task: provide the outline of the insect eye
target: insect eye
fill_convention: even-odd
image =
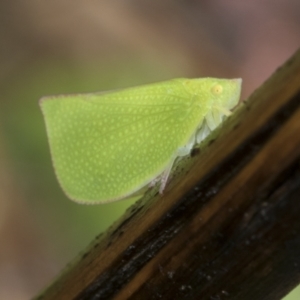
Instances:
[[[220,95],[222,93],[223,89],[223,87],[221,85],[217,84],[218,85],[214,85],[212,88],[212,93],[216,95]]]

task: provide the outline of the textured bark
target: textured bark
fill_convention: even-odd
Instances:
[[[193,157],[179,162],[164,195],[159,195],[153,190],[129,210],[121,220],[102,235],[41,295],[39,299],[218,299],[265,299],[280,299],[300,282],[300,51],[299,51],[248,99],[200,151],[193,151]]]

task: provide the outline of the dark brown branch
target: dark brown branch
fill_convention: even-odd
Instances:
[[[98,237],[85,253],[76,260],[38,299],[211,299],[235,299],[239,300],[280,299],[300,282],[300,50],[252,95],[228,121],[209,144],[201,148],[200,152],[178,164],[176,174],[162,197],[153,191],[131,208],[122,219],[103,235]]]

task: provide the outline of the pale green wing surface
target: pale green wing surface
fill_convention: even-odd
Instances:
[[[178,148],[186,143],[195,131],[197,124],[202,122],[203,117],[199,111],[199,106],[195,106],[192,95],[181,86],[180,79],[172,81],[123,90],[113,93],[68,95],[46,98],[42,99],[41,104],[45,119],[53,161],[58,179],[63,189],[71,199],[85,203],[108,202],[123,198],[135,192],[147,184],[162,172],[174,157]]]

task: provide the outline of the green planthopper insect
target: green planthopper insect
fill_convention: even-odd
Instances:
[[[177,157],[189,155],[195,143],[200,143],[213,130],[222,123],[223,119],[230,114],[230,110],[237,105],[240,96],[242,79],[223,79],[209,78],[189,79],[181,78],[162,82],[102,93],[63,95],[42,98],[40,102],[45,120],[53,162],[58,180],[66,194],[72,199],[81,203],[105,203],[128,198],[147,186],[154,182],[159,182],[161,194],[166,184],[174,161]]]

